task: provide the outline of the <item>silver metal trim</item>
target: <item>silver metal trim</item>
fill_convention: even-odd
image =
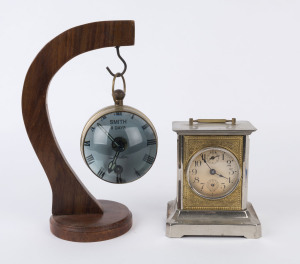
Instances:
[[[178,209],[175,200],[168,202],[166,229],[166,236],[173,238],[180,238],[184,236],[239,236],[254,239],[262,237],[261,228],[261,224],[251,203],[247,203],[247,209],[239,211],[194,211]]]
[[[248,186],[249,162],[249,145],[250,147],[249,140],[250,142],[249,136],[244,136],[243,157],[243,175],[242,194],[242,208],[243,210],[246,209],[247,205],[248,191]]]
[[[182,199],[183,181],[182,182],[183,176],[183,145],[184,141],[183,140],[183,136],[178,135],[177,144],[178,144],[178,148],[177,163],[178,163],[177,170],[177,204],[178,208],[183,208]]]
[[[225,123],[199,123],[191,125],[190,126],[188,121],[174,121],[172,124],[172,130],[176,132],[177,134],[182,135],[249,135],[253,132],[257,130],[256,129],[250,122],[246,121],[237,121],[236,125],[229,124]]]

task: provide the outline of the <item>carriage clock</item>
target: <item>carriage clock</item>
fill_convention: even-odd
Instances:
[[[248,238],[261,238],[261,224],[251,203],[247,202],[249,139],[249,135],[257,129],[248,121],[238,121],[234,118],[230,120],[220,119],[200,119],[194,120],[190,118],[189,121],[173,121],[173,130],[178,134],[177,166],[178,182],[176,199],[168,203],[166,230],[166,236],[171,237],[196,236],[240,236]]]

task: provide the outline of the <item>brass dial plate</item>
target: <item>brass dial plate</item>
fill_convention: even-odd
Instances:
[[[183,209],[188,210],[241,210],[242,206],[241,202],[242,198],[242,189],[243,177],[242,173],[243,159],[243,136],[184,136],[184,148],[183,177],[183,181],[182,185],[183,191],[182,203]],[[235,189],[229,194],[220,199],[208,199],[200,196],[193,191],[190,186],[187,178],[188,166],[190,162],[196,153],[206,148],[221,148],[226,150],[230,152],[235,156],[238,163],[240,169],[239,171],[240,179]]]

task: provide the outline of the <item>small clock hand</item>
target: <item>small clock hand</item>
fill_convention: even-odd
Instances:
[[[220,177],[228,179],[228,177],[226,177],[220,174],[216,173],[219,177]]]
[[[98,123],[99,124],[97,124],[99,128],[100,126],[100,128],[108,137],[117,147],[121,147],[120,146],[110,134],[106,131],[102,125]]]
[[[114,170],[116,166],[116,162],[119,155],[120,151],[117,151],[113,159],[108,165],[108,173],[110,173]]]
[[[116,179],[117,183],[122,183],[122,180],[121,175],[123,171],[123,167],[119,165],[117,165],[114,170],[115,174],[116,172],[117,177]]]
[[[216,156],[212,156],[211,155],[210,160],[214,160],[216,158],[220,156],[218,155]]]
[[[220,177],[228,179],[229,178],[217,173],[216,170],[211,168],[208,164],[205,159],[202,158],[204,162],[205,164],[206,162],[206,165],[210,168],[210,172],[212,176],[213,175],[215,174],[219,176]]]

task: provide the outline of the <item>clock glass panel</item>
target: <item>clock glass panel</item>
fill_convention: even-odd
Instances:
[[[210,199],[217,199],[222,198],[230,194],[236,187],[240,179],[240,168],[238,162],[236,158],[232,153],[225,149],[221,148],[214,148],[210,147],[202,150],[194,155],[189,163],[187,172],[187,176],[188,182],[193,191],[198,195],[205,198]]]
[[[89,128],[84,138],[83,149],[83,153],[86,163],[95,175],[104,180],[113,183],[124,183],[131,182],[140,178],[150,169],[155,160],[157,152],[157,139],[156,134],[151,125],[138,115],[128,112],[113,112],[102,116],[93,123]]]

